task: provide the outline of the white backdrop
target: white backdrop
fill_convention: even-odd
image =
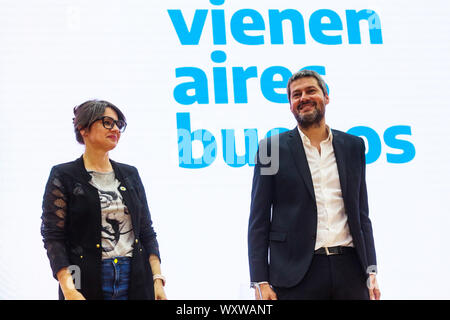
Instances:
[[[263,72],[274,65],[293,72],[306,66],[321,66],[331,93],[326,116],[329,126],[345,131],[361,125],[376,133],[375,138],[366,138],[369,152],[378,153],[375,146],[377,135],[381,142],[380,154],[367,167],[370,214],[373,224],[378,260],[379,282],[384,299],[448,299],[450,257],[447,253],[450,237],[448,124],[450,112],[447,96],[450,73],[449,55],[450,43],[449,4],[445,1],[334,1],[296,2],[287,0],[269,1],[210,1],[205,0],[133,1],[18,1],[0,0],[0,7],[0,258],[0,299],[57,299],[57,282],[53,279],[40,234],[40,223],[42,196],[51,165],[76,159],[84,150],[76,143],[72,127],[73,107],[90,98],[106,99],[117,105],[126,115],[129,124],[117,148],[110,155],[112,159],[138,167],[145,186],[162,256],[162,270],[168,280],[166,291],[169,299],[250,299],[246,240],[253,166],[231,167],[223,159],[221,129],[235,129],[237,154],[245,154],[244,129],[257,129],[259,140],[274,127],[292,128],[296,125],[287,103],[272,102],[263,95],[259,81]],[[179,166],[176,119],[178,113],[189,113],[191,130],[205,129],[215,136],[218,156],[211,165],[196,170]],[[181,104],[173,94],[176,86],[193,80],[176,76],[176,69],[186,67],[200,68],[207,76],[209,103]],[[283,22],[283,44],[274,44],[276,21],[269,19],[269,10],[281,11],[292,8],[304,18],[305,41],[295,44],[289,22]],[[247,80],[248,103],[234,103],[232,67],[256,67],[258,76]],[[372,12],[371,19],[360,22],[360,43],[350,44],[348,10]],[[228,103],[216,103],[213,84],[213,67],[228,74]],[[411,133],[402,132],[395,140],[382,139],[386,129],[405,126]],[[215,51],[225,52],[226,62],[213,62],[210,55]],[[203,150],[199,141],[193,143],[194,157],[201,157]],[[310,21],[322,12],[329,10],[321,25]],[[369,29],[381,33],[382,44],[369,37]],[[388,162],[387,154],[401,154],[399,163]],[[182,44],[181,39],[194,41],[201,28],[198,44]],[[250,9],[255,18],[238,19]],[[321,43],[317,33],[327,41],[338,40],[338,44]],[[222,11],[225,23],[225,39],[220,24]],[[263,40],[261,44],[254,45],[241,42]],[[178,32],[168,10],[176,17]],[[212,31],[212,16],[215,20],[215,40]],[[248,36],[239,42],[234,36]],[[204,28],[201,19],[206,11]],[[188,28],[183,31],[183,18]]]

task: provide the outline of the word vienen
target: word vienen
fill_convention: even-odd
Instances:
[[[171,9],[168,13],[181,45],[199,45],[209,12],[211,17],[212,39],[214,45],[227,45],[227,25],[233,38],[237,42],[244,45],[262,45],[267,42],[264,33],[268,28],[270,45],[284,45],[285,21],[290,23],[290,31],[293,44],[306,44],[305,22],[303,16],[298,10],[292,9],[278,10],[272,9],[268,10],[268,18],[266,22],[263,15],[255,9],[241,9],[232,14],[228,23],[225,18],[225,13],[223,9],[196,9],[189,28],[184,12],[179,9]],[[343,43],[341,32],[345,29],[343,20],[337,12],[329,9],[320,9],[313,12],[309,18],[309,30],[312,40],[324,45],[338,45]],[[348,44],[361,44],[361,34],[360,21],[367,21],[371,44],[382,44],[382,35],[379,16],[374,10],[364,9],[359,11],[353,10],[345,10],[345,17],[348,40]],[[210,0],[211,5],[219,6],[224,4],[224,0]]]

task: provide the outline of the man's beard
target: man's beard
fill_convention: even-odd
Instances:
[[[302,116],[301,117],[300,112],[297,108],[296,112],[294,112],[294,116],[296,119],[300,127],[307,129],[313,127],[317,127],[319,126],[321,121],[324,117],[324,113],[322,112],[314,105],[314,107],[312,111]]]

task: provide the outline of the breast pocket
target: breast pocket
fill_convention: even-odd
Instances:
[[[85,195],[85,191],[81,183],[75,183],[73,187],[73,191],[72,192],[73,196],[83,196]]]
[[[90,203],[88,200],[86,187],[79,183],[74,183],[69,202],[69,210],[71,218],[75,218],[84,216],[88,214],[89,212],[88,208]]]

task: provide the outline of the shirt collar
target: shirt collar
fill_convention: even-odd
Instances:
[[[298,125],[297,124],[297,128],[298,130],[303,143],[311,144],[310,140],[302,131]],[[333,140],[333,136],[332,131],[328,125],[325,125],[328,133],[328,135],[326,139],[321,142],[332,142]]]

